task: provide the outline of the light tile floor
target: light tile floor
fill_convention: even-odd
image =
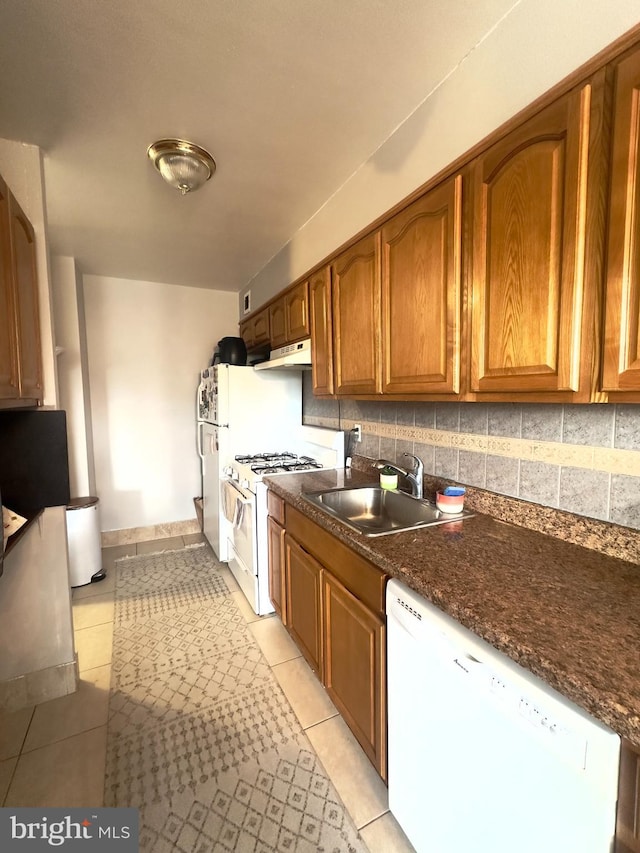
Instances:
[[[74,589],[72,597],[76,648],[79,660],[80,682],[77,693],[9,714],[0,714],[0,806],[79,806],[102,805],[103,792],[114,607],[115,560],[122,557],[180,548],[203,541],[199,533],[103,549],[103,564],[108,577],[100,583]],[[277,617],[258,617],[251,609],[228,569],[223,569],[235,599],[293,709],[359,830],[371,853],[411,853],[413,849],[389,811],[386,788]]]

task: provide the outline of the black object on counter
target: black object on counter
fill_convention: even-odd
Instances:
[[[45,507],[67,505],[70,499],[66,420],[66,411],[56,411],[0,412],[0,483],[3,504],[23,517],[28,517]]]
[[[219,341],[214,353],[213,364],[222,363],[244,366],[247,362],[247,351],[245,341],[240,337],[232,337],[228,336],[223,338]]]

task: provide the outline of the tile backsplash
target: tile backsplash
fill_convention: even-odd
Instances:
[[[426,473],[514,497],[640,530],[640,405],[607,404],[585,405],[408,402],[337,400],[314,398],[310,371],[303,379],[303,422],[348,430],[357,422],[363,425],[363,439],[354,452],[373,458],[386,458],[402,464],[405,451],[423,458]]]

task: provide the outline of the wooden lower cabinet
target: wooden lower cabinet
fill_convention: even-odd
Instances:
[[[323,571],[322,566],[285,532],[286,576],[286,599],[287,627],[292,637],[313,670],[322,677],[322,610],[321,583]]]
[[[386,689],[386,629],[384,609],[385,575],[381,570],[353,551],[307,517],[287,504],[284,510],[284,528],[279,524],[278,507],[269,501],[269,573],[271,599],[293,639],[309,664],[316,673],[347,724],[383,780],[387,778]],[[284,543],[284,563],[279,548],[281,530]]]
[[[623,739],[621,746],[616,836],[615,853],[640,853],[640,748]]]
[[[276,613],[284,624],[288,625],[288,616],[286,610],[286,584],[284,538],[285,532],[283,527],[272,517],[268,517],[267,522],[269,571],[269,596]]]
[[[384,666],[385,632],[384,622],[367,608],[326,570],[322,576],[322,584],[324,615],[323,624],[324,658],[324,682],[329,695],[366,753],[382,777],[386,780],[386,702]]]

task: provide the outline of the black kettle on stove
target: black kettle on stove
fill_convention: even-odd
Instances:
[[[234,337],[228,336],[222,338],[215,347],[212,365],[219,363],[237,365],[243,366],[247,364],[247,351],[245,341],[240,337]]]

